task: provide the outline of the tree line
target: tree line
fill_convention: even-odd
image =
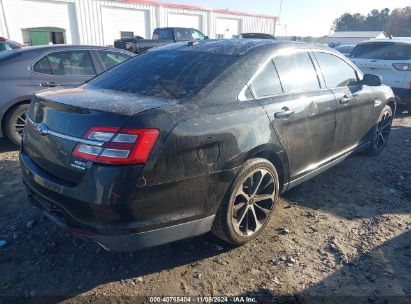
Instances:
[[[399,37],[411,37],[411,5],[404,8],[398,8],[391,11],[387,8],[380,11],[375,9],[365,16],[359,13],[354,14],[346,13],[342,15],[334,21],[332,29],[335,31],[385,31],[387,34]]]

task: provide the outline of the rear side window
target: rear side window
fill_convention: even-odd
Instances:
[[[373,43],[367,43],[356,46],[352,52],[351,56],[354,58],[367,59],[390,60],[411,60],[411,45],[395,43],[393,42],[377,42]]]
[[[190,31],[191,30],[182,28],[180,29],[175,29],[175,39],[178,41],[192,40],[192,36]]]
[[[45,56],[34,64],[33,69],[33,71],[39,73],[44,74],[53,75],[53,73],[48,59],[47,56]]]
[[[251,90],[254,96],[258,98],[270,96],[282,93],[282,89],[280,81],[276,70],[271,60],[260,73],[256,76],[251,85]]]
[[[153,40],[172,40],[173,38],[173,34],[172,29],[156,29],[153,34]]]
[[[33,71],[40,73],[47,74],[55,75],[76,76],[92,76],[96,74],[90,55],[88,51],[63,51],[49,54],[44,57],[34,64]]]
[[[109,69],[131,58],[131,56],[122,53],[109,51],[98,51],[98,53],[103,62],[105,69]]]
[[[351,66],[341,59],[336,56],[326,53],[319,52],[315,54],[317,59],[326,83],[327,87],[329,88],[344,87],[357,82],[357,79],[355,71]]]
[[[314,90],[320,88],[318,79],[316,71],[313,65],[310,57],[307,52],[299,52],[293,54],[287,55],[283,55],[277,56],[274,60],[284,91],[285,92],[292,92]]]

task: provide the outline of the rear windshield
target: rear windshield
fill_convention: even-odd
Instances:
[[[355,58],[366,59],[391,60],[411,60],[411,45],[395,43],[393,42],[391,43],[378,42],[374,43],[369,43],[361,44],[355,47],[351,54],[351,56]]]
[[[190,97],[196,94],[221,74],[225,70],[234,63],[237,57],[228,55],[183,51],[172,51],[151,51],[138,56],[104,73],[88,82],[87,87],[125,92],[148,96],[153,96],[171,99],[177,99]]]
[[[5,50],[0,52],[0,63],[2,63],[12,59],[21,55],[19,52],[16,52],[12,50]]]

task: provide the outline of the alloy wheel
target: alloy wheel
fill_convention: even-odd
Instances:
[[[379,150],[383,148],[387,141],[391,130],[392,120],[392,115],[387,112],[382,115],[382,116],[376,128],[374,140],[374,144],[377,150]]]
[[[249,174],[243,181],[236,193],[234,198],[232,210],[232,224],[236,233],[242,236],[250,236],[257,232],[264,224],[268,219],[274,205],[276,188],[274,182],[274,178],[270,172],[264,169],[257,169]]]

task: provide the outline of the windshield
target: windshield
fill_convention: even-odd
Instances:
[[[87,83],[87,87],[125,92],[148,96],[153,96],[171,99],[177,99],[190,97],[196,94],[215,79],[235,61],[235,56],[186,51],[152,51],[138,56],[104,73]]]

